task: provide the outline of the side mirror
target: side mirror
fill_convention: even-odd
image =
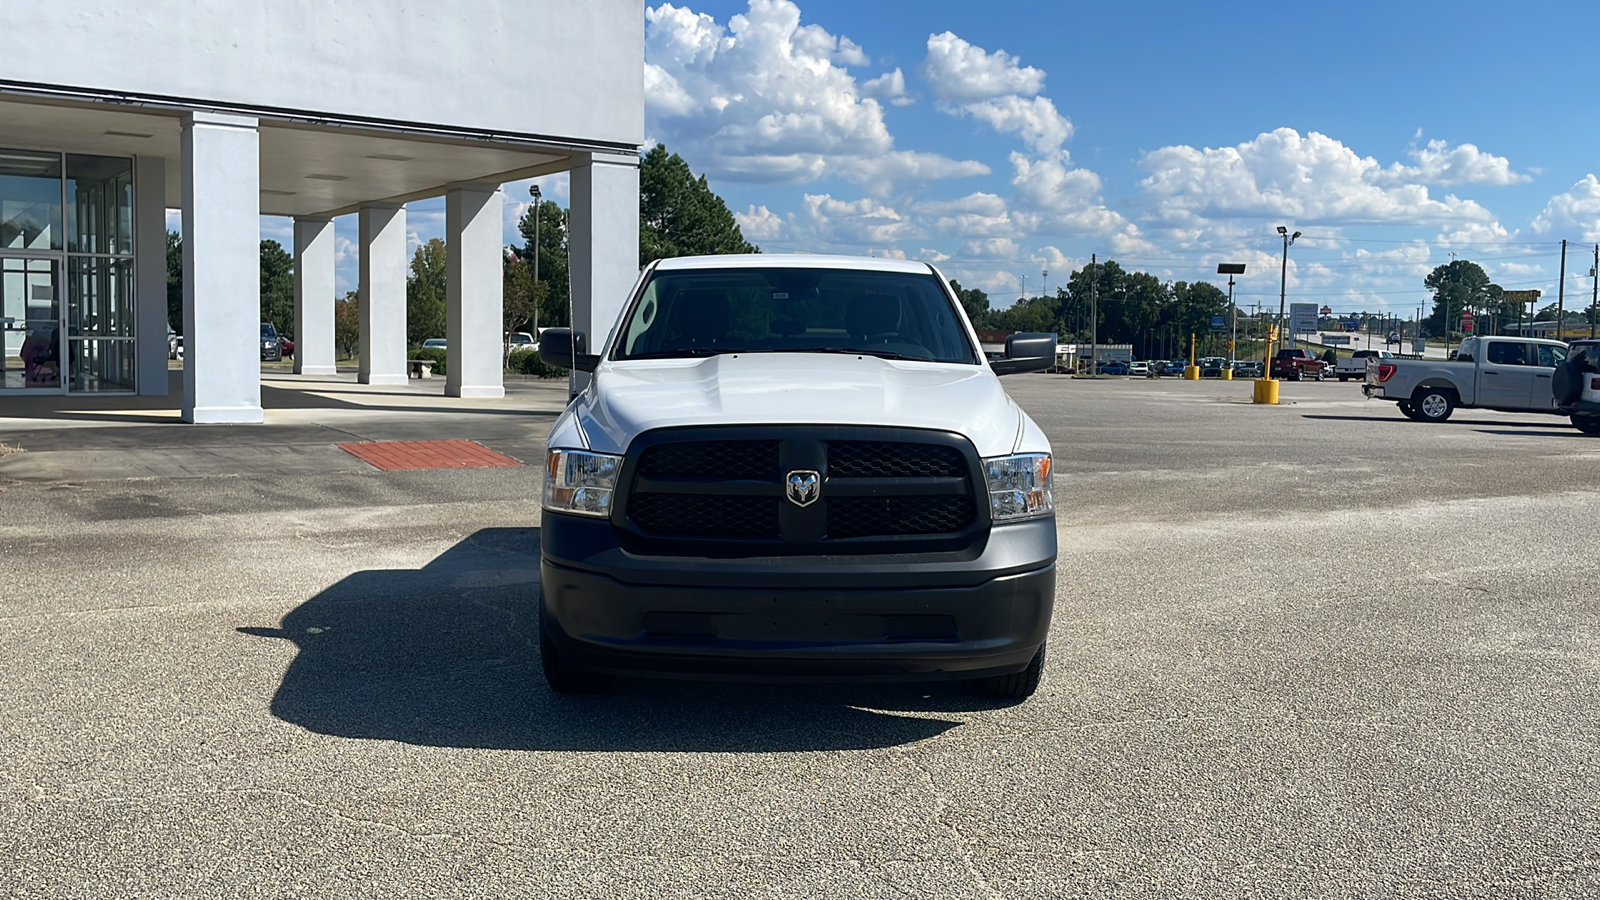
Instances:
[[[1052,333],[1019,333],[1007,337],[1005,357],[990,361],[990,368],[999,376],[1022,373],[1041,371],[1054,365],[1057,342],[1057,335]]]
[[[541,334],[538,352],[540,360],[546,365],[555,368],[592,372],[596,369],[599,363],[599,356],[584,353],[585,345],[585,336],[581,333],[575,333],[569,328],[547,328]]]

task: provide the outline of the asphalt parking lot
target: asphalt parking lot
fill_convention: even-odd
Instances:
[[[1045,684],[1027,704],[997,706],[954,685],[805,687],[626,681],[599,698],[560,698],[543,687],[528,612],[537,592],[538,468],[380,473],[326,451],[340,435],[471,438],[526,462],[538,459],[560,389],[535,385],[482,415],[449,413],[403,397],[377,407],[288,409],[257,431],[85,420],[1,433],[0,504],[0,895],[22,897],[283,896],[596,897],[1591,897],[1600,892],[1600,555],[1600,445],[1557,418],[1462,411],[1447,425],[1416,424],[1340,382],[1283,384],[1284,406],[1252,406],[1249,382],[1087,381],[1033,374],[1005,382],[1054,442],[1061,546],[1058,599]],[[163,471],[163,449],[195,468]]]

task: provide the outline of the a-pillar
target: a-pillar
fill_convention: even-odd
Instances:
[[[334,229],[331,218],[297,217],[294,222],[295,266],[295,329],[294,372],[307,375],[331,375],[336,374],[334,324],[335,267]]]
[[[451,186],[446,195],[447,291],[447,350],[446,395],[467,398],[503,398],[503,282],[504,248],[502,233],[503,196],[496,185]]]
[[[406,383],[407,321],[406,298],[406,215],[402,205],[366,205],[359,209],[360,243],[360,348],[359,381],[364,384],[393,385]]]
[[[619,155],[592,153],[575,156],[570,174],[571,196],[569,248],[574,330],[585,335],[588,353],[601,352],[639,273],[639,228],[638,224],[639,160],[636,154]],[[588,373],[574,372],[571,387],[574,393],[587,385]]]
[[[259,144],[256,118],[193,111],[182,118],[183,295],[185,347],[183,421],[195,423],[258,423],[263,421],[260,387],[260,311]]]
[[[166,279],[166,160],[160,157],[140,156],[135,159],[134,186],[134,216],[136,265],[135,302],[137,327],[137,390],[140,395],[166,396],[169,392],[169,350],[167,334],[172,325],[169,319]]]

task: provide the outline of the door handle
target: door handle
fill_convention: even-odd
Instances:
[[[1499,373],[1496,371],[1492,371],[1486,370],[1482,373],[1487,376],[1497,376]]]
[[[1536,377],[1541,378],[1552,378],[1551,374],[1547,373],[1541,373],[1536,375]]]

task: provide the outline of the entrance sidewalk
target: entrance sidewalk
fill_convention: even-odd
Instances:
[[[47,482],[263,474],[294,475],[377,470],[335,445],[366,441],[469,440],[528,464],[541,458],[548,428],[566,404],[566,381],[508,380],[504,399],[463,399],[442,396],[444,380],[414,381],[404,386],[359,385],[353,372],[323,377],[264,372],[261,392],[266,421],[259,425],[190,425],[180,421],[181,371],[173,371],[174,389],[168,397],[25,396],[0,398],[0,480]]]

